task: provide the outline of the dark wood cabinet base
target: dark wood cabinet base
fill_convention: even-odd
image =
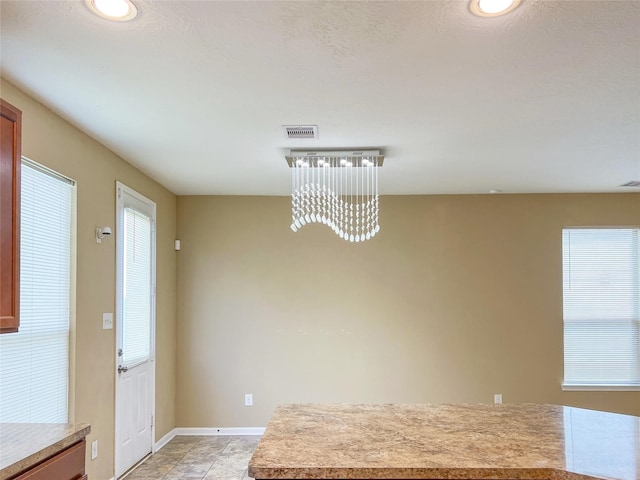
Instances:
[[[85,473],[85,455],[86,441],[83,439],[54,456],[37,465],[13,478],[15,480],[87,480],[87,476]]]

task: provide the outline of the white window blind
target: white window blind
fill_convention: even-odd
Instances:
[[[152,219],[147,215],[130,206],[124,206],[124,224],[123,305],[123,328],[126,333],[123,337],[123,362],[128,365],[135,364],[148,359],[151,353],[151,283],[152,267],[151,263],[152,255],[151,249]]]
[[[0,335],[0,422],[27,423],[65,423],[68,418],[69,338],[72,216],[74,212],[74,182],[25,160],[22,165],[21,178],[20,313],[20,327],[18,333]]]
[[[607,228],[589,229],[563,229],[563,289],[564,311],[564,386],[640,387],[640,228]]]

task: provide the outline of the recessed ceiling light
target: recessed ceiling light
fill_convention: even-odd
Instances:
[[[127,21],[136,17],[137,13],[137,9],[133,3],[129,0],[85,0],[87,5],[92,12],[106,19],[117,21]]]
[[[520,0],[471,0],[469,5],[470,11],[476,15],[483,17],[490,17],[502,15],[510,12],[516,8],[520,4]]]

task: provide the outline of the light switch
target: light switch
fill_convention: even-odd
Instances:
[[[105,330],[109,329],[113,329],[113,313],[103,313],[102,322],[103,320],[103,329]]]

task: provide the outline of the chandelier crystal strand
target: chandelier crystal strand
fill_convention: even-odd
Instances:
[[[327,199],[325,189],[326,184],[326,180],[324,174],[324,162],[318,166],[318,177],[322,179],[320,183],[320,198],[319,203],[320,217],[320,221],[322,224],[326,224],[326,201]]]
[[[335,234],[339,236],[340,235],[339,228],[339,208],[338,185],[338,168],[335,168],[336,166],[333,159],[332,162],[331,168],[332,182],[332,191],[334,206],[334,227],[333,229]]]
[[[365,206],[366,198],[366,175],[365,175],[367,167],[363,165],[360,170],[361,186],[361,196],[360,203],[361,219],[360,238],[362,242],[365,241],[366,217],[366,210]]]
[[[369,191],[369,194],[367,198],[367,229],[366,238],[368,241],[371,237],[372,213],[372,194],[373,190],[372,185],[372,180],[373,176],[372,171],[375,166],[370,166],[367,170],[367,183]]]
[[[361,187],[360,178],[360,174],[363,167],[359,166],[356,171],[356,231],[356,242],[360,242],[360,215],[361,193],[360,191]]]
[[[364,236],[363,241],[368,239],[371,237],[366,237],[369,229],[368,204],[369,196],[370,192],[369,187],[369,173],[370,167],[367,165],[363,172],[363,180],[365,183],[365,194],[363,198],[363,234]]]
[[[346,215],[346,204],[344,196],[346,176],[345,175],[346,169],[341,166],[337,168],[337,172],[339,179],[338,192],[338,196],[340,212],[339,226],[340,232],[340,237],[344,239],[347,232],[345,231]]]
[[[334,165],[330,162],[329,167],[329,179],[330,177],[329,193],[331,196],[331,227],[335,234],[337,232],[336,221],[336,212],[337,204],[336,206],[335,185],[335,170]]]
[[[305,171],[307,172],[308,176],[308,183],[307,183],[309,190],[309,215],[311,223],[315,223],[315,188],[313,175],[314,171],[312,167],[305,167]]]
[[[375,193],[374,216],[374,234],[378,233],[380,229],[379,224],[379,205],[378,174],[378,170],[376,167],[375,172]]]
[[[365,215],[362,221],[365,229],[365,240],[371,240],[371,235],[369,232],[369,227],[371,220],[371,216],[369,206],[369,197],[371,194],[371,181],[370,177],[369,172],[371,172],[371,167],[367,166],[367,170],[365,175],[367,179],[367,194],[365,198],[366,203],[364,208],[365,210]]]
[[[355,242],[355,219],[356,217],[355,212],[355,208],[357,196],[357,192],[354,186],[355,169],[351,166],[349,167],[350,181],[350,239],[349,237],[350,242]]]
[[[291,178],[291,191],[292,191],[291,195],[292,209],[292,218],[291,229],[296,232],[298,228],[296,225],[296,213],[298,209],[297,204],[297,191],[295,179],[296,169],[292,169]]]
[[[366,167],[361,165],[359,173],[360,181],[360,197],[358,202],[359,204],[360,216],[360,227],[359,229],[360,241],[364,242],[365,238],[364,230],[365,228],[365,209],[364,205],[365,199],[365,191],[366,193],[365,184],[364,171]]]
[[[336,218],[335,214],[336,210],[334,190],[335,190],[334,183],[335,170],[332,163],[329,163],[328,169],[329,183],[328,193],[331,197],[330,198],[330,215],[331,221],[330,226],[335,234],[336,230]]]
[[[375,181],[375,176],[377,173],[377,161],[378,160],[374,159],[371,169],[370,173],[371,189],[371,195],[369,199],[370,219],[368,229],[370,238],[373,238],[375,229],[376,220],[375,209],[375,196],[377,193],[377,189]]]
[[[358,171],[359,169],[358,176],[359,179],[358,184],[358,193],[360,194],[358,198],[358,242],[364,242],[364,235],[362,232],[362,227],[364,223],[364,194],[364,183],[362,183],[364,170],[366,167],[359,166]]]
[[[340,215],[339,223],[340,237],[344,239],[345,233],[346,235],[345,229],[346,215],[344,197],[343,197],[345,188],[344,190],[345,174],[344,176],[345,169],[341,167],[337,169],[337,173],[339,178],[339,187],[338,195]]]
[[[330,225],[329,216],[330,198],[329,194],[328,185],[328,181],[327,168],[326,163],[323,163],[322,167],[323,181],[322,192],[324,200],[323,205],[323,216],[322,218],[323,224]]]
[[[341,176],[343,177],[343,183],[341,193],[341,197],[343,209],[343,220],[341,226],[344,233],[344,239],[348,241],[348,233],[349,235],[348,227],[348,204],[347,199],[345,194],[347,190],[346,186],[347,184],[348,176],[347,178],[348,171],[346,167],[340,169]]]
[[[308,163],[304,162],[302,167],[305,177],[306,202],[305,219],[307,223],[312,223],[311,216],[312,211],[311,204],[310,176],[309,172]]]
[[[374,196],[376,191],[375,189],[374,182],[375,173],[376,169],[375,164],[371,171],[371,182],[372,194],[370,200],[370,225],[369,230],[372,237],[373,235],[373,231],[375,219],[375,214],[374,216],[375,208],[375,200]]]

